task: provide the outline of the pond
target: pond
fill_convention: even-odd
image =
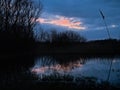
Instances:
[[[58,75],[62,75],[60,76],[67,75],[71,76],[75,79],[76,78],[88,77],[86,78],[94,78],[98,81],[97,82],[107,81],[112,84],[115,85],[120,85],[120,57],[109,57],[111,58],[105,57],[89,57],[91,58],[85,57],[80,57],[80,56],[75,58],[74,56],[73,59],[71,55],[71,57],[57,56],[42,56],[37,58],[36,59],[34,65],[30,68],[31,72],[31,73],[35,74],[38,78],[38,80],[40,80],[45,77],[49,77],[49,76],[57,74]]]

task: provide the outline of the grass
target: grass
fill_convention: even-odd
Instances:
[[[104,82],[98,83],[96,78],[90,77],[83,77],[74,79],[72,76],[68,75],[64,75],[62,76],[58,74],[56,75],[52,75],[47,77],[45,76],[41,79],[38,80],[36,76],[29,74],[31,73],[23,73],[19,72],[19,74],[17,71],[17,73],[10,75],[13,77],[9,78],[9,75],[6,76],[7,78],[3,80],[3,78],[0,82],[0,86],[1,90],[4,89],[14,89],[19,90],[17,89],[21,90],[28,89],[32,90],[49,89],[56,90],[54,89],[62,90],[60,89],[64,90],[68,89],[73,90],[86,89],[84,90],[88,89],[99,90],[103,89],[110,90],[117,89],[117,88],[111,85],[107,82]]]

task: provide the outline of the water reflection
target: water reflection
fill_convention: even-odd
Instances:
[[[120,58],[83,58],[79,57],[79,59],[73,60],[65,60],[68,62],[62,63],[61,63],[57,60],[55,58],[47,57],[41,57],[37,58],[34,65],[31,70],[31,72],[35,74],[40,78],[42,78],[42,76],[46,75],[50,76],[49,75],[57,73],[62,74],[67,74],[71,75],[75,78],[83,76],[86,77],[94,77],[98,79],[99,80],[103,81],[110,80],[108,81],[112,83],[116,83],[120,84]]]
[[[63,74],[63,73],[67,73],[71,72],[72,69],[78,68],[83,66],[83,60],[82,59],[80,60],[72,61],[65,63],[60,64],[60,63],[55,60],[54,60],[51,58],[45,57],[41,57],[43,58],[38,58],[35,63],[34,67],[31,69],[32,72],[37,74],[38,75],[43,74],[47,75],[45,74],[49,74],[49,75],[53,73],[53,72],[57,72]]]

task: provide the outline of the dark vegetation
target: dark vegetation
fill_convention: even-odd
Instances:
[[[37,48],[36,53],[39,54],[64,54],[62,53],[67,54],[75,54],[75,53],[83,55],[88,55],[86,56],[93,55],[91,56],[100,55],[119,55],[120,51],[120,40],[114,39],[97,40],[93,41],[87,41],[86,38],[75,32],[71,31],[62,32],[58,32],[54,30],[53,30],[49,33],[45,31],[41,30],[41,32],[39,36],[37,44]]]
[[[13,55],[21,53],[32,54],[36,54],[38,55],[42,53],[49,53],[47,54],[56,53],[79,53],[84,55],[87,54],[119,54],[120,52],[120,41],[118,40],[110,39],[106,40],[90,41],[88,42],[85,37],[82,36],[77,33],[72,31],[60,32],[58,33],[57,31],[53,30],[49,33],[44,31],[41,28],[40,31],[41,31],[40,35],[36,36],[34,34],[34,26],[35,26],[37,22],[35,22],[37,18],[38,18],[42,8],[42,6],[40,3],[38,6],[33,4],[34,3],[30,0],[0,0],[0,43],[0,53],[4,55],[1,57],[4,57],[6,53],[9,57],[13,52]]]
[[[44,76],[43,79],[39,79],[39,80],[33,75],[30,76],[30,73],[26,73],[26,75],[22,73],[19,73],[18,71],[17,75],[15,74],[16,75],[7,76],[9,75],[4,76],[5,80],[2,79],[0,84],[0,88],[2,89],[6,89],[27,90],[25,89],[36,90],[43,89],[62,90],[60,89],[64,90],[68,89],[73,90],[80,90],[80,89],[84,90],[88,89],[87,90],[91,89],[94,90],[99,90],[104,89],[109,90],[120,89],[116,87],[111,85],[110,83],[106,82],[102,81],[104,82],[98,83],[96,78],[92,77],[83,77],[79,78],[79,77],[74,79],[72,76],[68,75],[62,75],[62,76],[58,74],[53,75],[49,76]]]
[[[94,41],[80,42],[71,42],[59,43],[55,43],[57,42],[50,44],[52,43],[47,42],[41,43],[42,42],[38,42],[38,49],[35,51],[39,54],[63,54],[63,53],[66,54],[80,54],[81,56],[84,55],[90,56],[91,54],[91,56],[108,55],[119,55],[120,53],[120,41],[115,39],[110,39],[108,40],[98,40]]]
[[[40,36],[36,38],[34,34],[34,27],[36,24],[35,20],[38,18],[42,8],[42,6],[40,3],[38,6],[34,5],[32,1],[30,0],[0,0],[0,86],[1,90],[4,88],[11,89],[9,88],[16,89],[34,89],[32,90],[39,89],[44,89],[49,87],[52,89],[75,89],[86,88],[86,85],[87,84],[82,83],[82,87],[81,85],[74,84],[73,82],[68,83],[64,82],[56,82],[56,81],[52,83],[50,82],[35,82],[36,79],[37,78],[31,75],[30,77],[30,72],[26,72],[33,64],[36,56],[38,56],[42,54],[70,54],[70,55],[74,53],[75,54],[87,55],[110,54],[119,54],[120,52],[120,41],[118,40],[106,40],[87,42],[85,38],[76,33],[71,31],[61,32],[59,33],[55,31],[51,31],[51,33],[48,33],[41,30]],[[72,56],[65,57],[64,55],[63,56],[63,57],[59,56],[55,56],[53,57],[61,60],[59,61],[63,61],[68,58],[72,58]],[[93,82],[89,85],[87,87],[92,88],[91,84],[94,83],[93,89],[94,88],[98,88],[94,82]],[[68,79],[72,80],[72,77],[65,77],[64,76],[64,80],[68,80]],[[111,88],[113,87],[106,86],[104,85],[99,88]],[[63,78],[63,77],[59,77],[55,78],[52,77],[52,79],[57,80]],[[49,79],[50,81],[52,80],[46,77],[45,80]]]
[[[35,6],[31,0],[0,0],[0,52],[9,52],[18,51],[16,52],[24,51],[30,49],[34,46],[35,42],[34,34],[33,33],[35,32],[33,32],[35,24],[36,24],[35,20],[39,17],[39,12],[40,14],[41,10],[42,7],[40,3],[39,7]]]
[[[59,32],[58,32],[55,30],[51,30],[51,32],[49,33],[43,30],[41,30],[38,40],[40,41],[38,42],[44,43],[42,42],[47,43],[52,43],[50,44],[57,43],[61,44],[66,43],[66,44],[69,43],[81,42],[85,42],[87,40],[79,34],[73,31]]]

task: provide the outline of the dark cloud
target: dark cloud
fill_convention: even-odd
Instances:
[[[119,14],[120,16],[120,0],[63,0],[65,1],[57,0],[42,0],[44,8],[43,10],[46,12],[53,13],[53,14],[57,14],[69,17],[77,17],[82,18],[86,20],[90,20],[91,19],[96,21],[96,19],[100,18],[99,11],[99,9],[102,9],[104,13],[107,18],[110,18],[114,20],[114,18],[119,17],[120,17]]]
[[[61,14],[65,16],[71,16],[78,17],[89,18],[89,17],[93,18],[98,17],[98,10],[101,8],[105,10],[108,14],[113,13],[112,11],[110,12],[108,11],[112,10],[116,11],[114,12],[117,13],[119,12],[120,13],[118,10],[119,8],[120,10],[120,6],[119,5],[117,10],[116,6],[116,5],[120,4],[120,2],[116,2],[118,1],[116,0],[105,0],[107,1],[103,0],[63,0],[65,1],[57,0],[42,0],[44,6],[44,10],[48,12],[57,14]],[[118,0],[119,1],[120,1],[120,0]]]

